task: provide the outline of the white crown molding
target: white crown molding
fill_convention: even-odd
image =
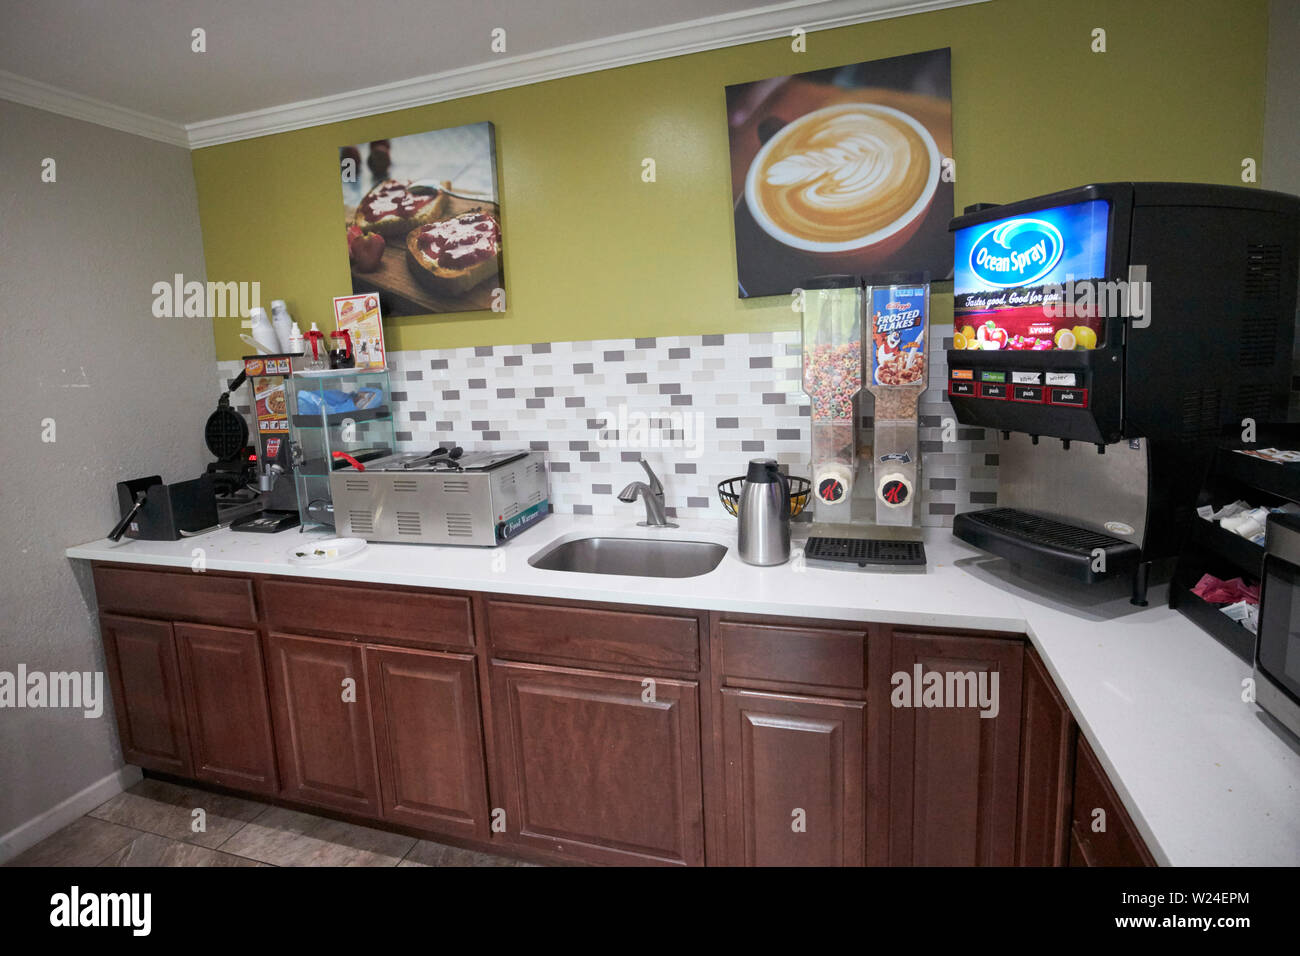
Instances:
[[[797,26],[806,32],[978,3],[989,0],[818,0],[814,2],[786,2],[731,14],[720,15],[553,48],[536,53],[500,59],[475,66],[186,125],[192,147],[197,148],[330,123],[633,64],[786,36]]]
[[[986,0],[790,0],[781,3],[593,40],[349,92],[180,125],[0,70],[0,98],[6,99],[191,149],[221,144],[465,97],[472,95],[650,61],[782,37],[798,27],[808,32],[986,2]]]
[[[34,80],[0,69],[0,98],[24,105],[177,146],[192,148],[185,126]]]

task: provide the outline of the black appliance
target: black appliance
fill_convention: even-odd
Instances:
[[[195,479],[165,485],[158,474],[117,483],[116,490],[122,519],[109,535],[110,540],[117,540],[124,535],[141,540],[177,540],[184,535],[208,530],[217,526],[219,522],[212,475],[205,474]]]
[[[1296,735],[1300,735],[1300,516],[1274,513],[1268,521],[1255,660],[1255,690],[1257,703]]]
[[[948,396],[960,423],[1000,430],[998,507],[955,515],[952,532],[959,538],[998,555],[1090,582],[1132,573],[1135,603],[1143,604],[1150,563],[1176,555],[1223,427],[1241,428],[1241,420],[1285,421],[1290,385],[1297,289],[1300,198],[1251,188],[1175,183],[1107,183],[1090,185],[1006,205],[973,207],[949,225],[954,234],[954,347],[948,351]]]

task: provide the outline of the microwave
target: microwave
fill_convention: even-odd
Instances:
[[[1275,513],[1269,516],[1263,569],[1254,670],[1257,703],[1293,733],[1300,737],[1300,516]]]

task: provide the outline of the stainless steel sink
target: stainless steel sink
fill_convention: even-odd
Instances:
[[[608,537],[589,537],[561,542],[533,555],[528,563],[538,569],[576,572],[662,578],[681,578],[697,576],[710,572],[720,563],[727,550],[726,546],[709,542]]]

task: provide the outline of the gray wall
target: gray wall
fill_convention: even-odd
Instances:
[[[1269,31],[1264,140],[1264,154],[1260,179],[1261,185],[1268,189],[1300,195],[1300,0],[1271,0],[1269,7]]]
[[[3,355],[3,405],[0,412],[0,671],[103,670],[103,654],[92,611],[64,548],[104,536],[116,521],[115,481],[152,473],[174,480],[195,475],[207,461],[201,429],[216,400],[212,371],[215,360],[211,323],[205,319],[157,319],[151,315],[151,285],[179,273],[203,281],[204,263],[191,161],[187,150],[0,100],[0,349]],[[109,700],[100,719],[85,719],[79,710],[0,709],[0,839],[123,766]],[[41,182],[41,163],[46,156],[56,160],[57,182]],[[56,442],[42,442],[42,420],[54,419]],[[17,848],[0,844],[0,859]]]

